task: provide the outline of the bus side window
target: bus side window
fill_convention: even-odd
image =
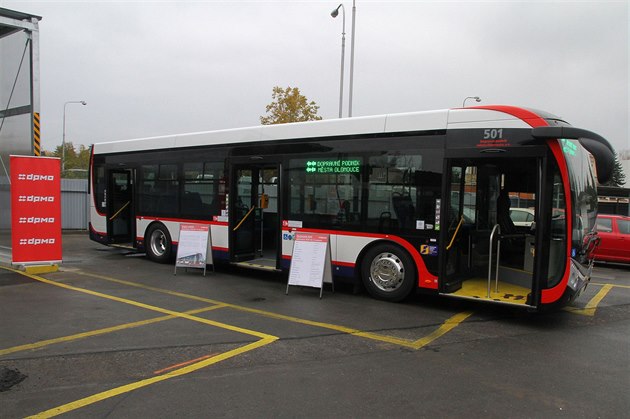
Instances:
[[[430,230],[436,228],[436,205],[441,193],[441,173],[434,172],[425,161],[424,155],[406,152],[384,153],[377,156],[370,157],[368,173],[369,190],[368,201],[367,228],[381,231],[386,227],[388,231],[405,230],[415,230],[419,224],[425,229]]]

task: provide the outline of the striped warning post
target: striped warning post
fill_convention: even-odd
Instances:
[[[41,156],[40,133],[40,113],[36,112],[33,115],[33,150],[35,156]]]

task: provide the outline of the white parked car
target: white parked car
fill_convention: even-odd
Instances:
[[[514,223],[515,227],[525,227],[530,228],[535,219],[535,213],[533,209],[523,208],[510,208],[510,217]]]

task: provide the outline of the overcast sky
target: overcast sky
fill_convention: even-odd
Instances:
[[[66,139],[77,144],[258,125],[275,85],[297,87],[320,106],[319,114],[325,119],[338,117],[342,19],[329,16],[340,0],[294,1],[14,1],[0,0],[0,7],[43,16],[40,23],[42,146],[49,151],[61,143],[64,102],[84,99],[88,106],[68,105],[66,119]],[[541,109],[562,117],[573,125],[600,133],[618,149],[630,148],[628,128],[629,110],[628,60],[629,46],[628,1],[481,2],[437,1],[356,1],[356,22],[353,116],[359,116],[460,107],[466,96],[480,96],[483,104],[507,104]],[[346,89],[348,85],[352,1],[346,0]],[[344,117],[348,105],[347,88],[344,100]]]

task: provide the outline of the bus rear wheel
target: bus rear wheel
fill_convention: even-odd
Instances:
[[[395,302],[401,301],[408,297],[414,287],[416,279],[414,263],[412,259],[407,252],[396,246],[391,244],[381,244],[372,248],[363,256],[361,267],[361,275],[364,285],[371,296],[380,299]]]
[[[170,261],[172,257],[172,241],[167,228],[162,223],[154,223],[148,230],[145,237],[145,246],[147,257],[153,261],[160,263],[166,263]]]

